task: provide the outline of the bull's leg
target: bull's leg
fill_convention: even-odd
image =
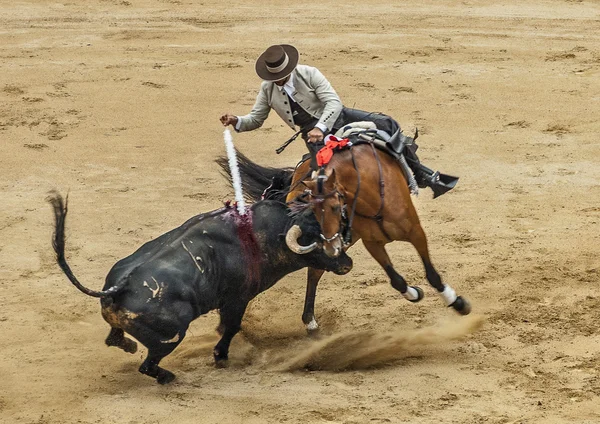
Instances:
[[[363,241],[364,246],[373,257],[382,267],[385,271],[390,279],[392,287],[400,292],[404,298],[412,302],[419,302],[423,297],[423,291],[419,287],[407,285],[406,281],[401,275],[397,273],[393,267],[385,248],[385,242]]]
[[[221,367],[225,365],[228,358],[229,347],[232,339],[239,331],[241,327],[241,322],[247,306],[247,302],[239,299],[227,301],[220,309],[220,317],[221,321],[219,326],[222,330],[222,336],[221,338],[215,347],[213,353],[216,365]]]
[[[462,315],[468,315],[471,311],[471,307],[468,301],[464,298],[457,295],[453,288],[448,285],[443,283],[439,274],[435,269],[431,262],[429,254],[427,240],[424,231],[420,225],[415,225],[411,232],[409,240],[413,245],[422,259],[425,269],[427,279],[431,286],[436,289],[446,304]]]
[[[118,347],[127,352],[133,354],[137,351],[137,343],[130,339],[124,336],[124,332],[121,328],[112,327],[110,332],[108,336],[105,341],[107,346],[113,346]]]
[[[163,385],[169,383],[175,379],[175,375],[169,371],[159,367],[159,362],[175,348],[168,349],[161,347],[155,348],[149,348],[148,356],[139,368],[139,372],[149,376],[155,378],[158,383]]]
[[[304,310],[302,317],[302,320],[306,327],[308,334],[315,334],[318,330],[318,324],[315,318],[314,309],[317,287],[320,280],[325,271],[308,267],[307,278],[307,283]]]
[[[159,367],[160,361],[174,350],[185,338],[188,322],[182,322],[178,327],[172,322],[156,319],[151,327],[143,323],[133,321],[133,325],[130,333],[148,348],[148,356],[139,368],[139,372],[154,378],[160,384],[167,384],[174,380],[175,375],[169,371]],[[155,326],[159,327],[160,331],[155,330]],[[173,338],[169,335],[174,333]]]

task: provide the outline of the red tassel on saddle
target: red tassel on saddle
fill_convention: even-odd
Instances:
[[[316,155],[317,165],[320,167],[327,165],[331,159],[335,150],[341,150],[345,147],[351,144],[347,138],[341,140],[334,136],[329,135],[326,139],[326,145],[318,151]]]

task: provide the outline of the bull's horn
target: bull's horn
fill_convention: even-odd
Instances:
[[[301,246],[298,242],[299,237],[302,235],[302,229],[297,225],[293,225],[288,231],[286,235],[286,243],[289,249],[293,252],[297,254],[306,254],[311,252],[317,248],[317,241],[307,246]]]

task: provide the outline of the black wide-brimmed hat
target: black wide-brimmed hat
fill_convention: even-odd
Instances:
[[[283,44],[281,45],[275,45],[271,46],[257,59],[255,67],[257,73],[260,78],[266,81],[278,81],[288,76],[294,70],[298,63],[299,54],[297,49],[290,45]]]

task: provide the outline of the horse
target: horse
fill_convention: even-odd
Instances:
[[[239,168],[244,182],[245,192],[251,200],[259,200],[264,189],[271,186],[275,180],[279,186],[278,197],[289,201],[303,194],[309,198],[324,195],[320,192],[326,187],[339,193],[344,202],[343,215],[336,209],[334,202],[313,208],[323,232],[321,236],[322,247],[326,254],[333,255],[339,254],[341,247],[345,250],[360,240],[370,254],[382,267],[390,280],[391,286],[410,302],[416,303],[423,299],[424,293],[420,287],[408,285],[404,277],[396,271],[385,248],[386,244],[396,241],[409,242],[414,246],[424,266],[426,279],[436,290],[448,307],[452,307],[458,314],[467,315],[471,312],[471,306],[467,299],[457,294],[451,286],[444,282],[432,263],[426,236],[411,198],[406,178],[397,160],[378,148],[370,141],[335,152],[317,176],[311,168],[308,160],[301,161],[295,169],[265,167],[257,164],[238,151]],[[317,287],[323,274],[322,270],[308,268],[304,309],[302,319],[309,334],[316,332],[319,328],[314,312]],[[221,157],[216,160],[225,175],[230,175],[226,159]]]

